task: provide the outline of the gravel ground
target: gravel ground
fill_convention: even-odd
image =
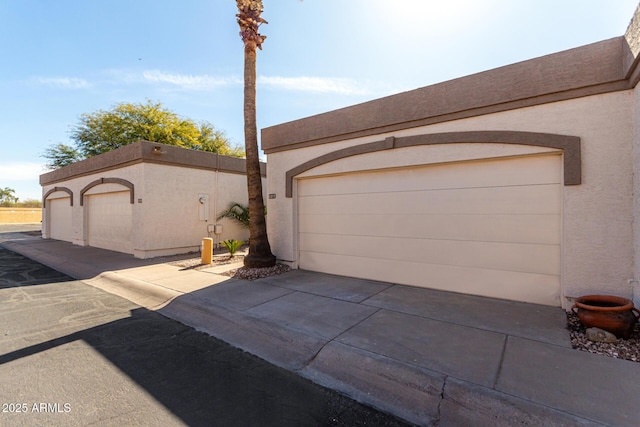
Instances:
[[[215,255],[212,264],[202,264],[200,257],[196,258],[192,258],[170,262],[168,264],[180,267],[184,269],[193,269],[198,270],[210,268],[212,267],[242,262],[244,258],[244,255],[236,255],[231,257],[227,254],[222,255]]]
[[[610,343],[592,342],[586,338],[586,329],[575,314],[567,312],[568,328],[570,332],[572,346],[574,349],[626,360],[634,362],[640,362],[640,324],[637,322],[629,339],[619,339],[617,343]]]
[[[170,264],[187,269],[193,269],[198,270],[205,269],[217,266],[227,265],[242,262],[247,251],[245,248],[237,252],[232,258],[228,253],[217,254],[213,256],[213,264],[201,264],[201,258],[191,258],[168,263]],[[245,280],[253,280],[271,276],[281,274],[290,270],[289,266],[282,264],[277,264],[273,267],[267,268],[250,268],[242,267],[230,270],[221,274],[227,276]]]
[[[273,267],[267,268],[250,268],[242,267],[236,270],[232,270],[224,274],[235,278],[247,280],[253,280],[257,279],[276,275],[284,273],[290,270],[289,266],[282,264],[277,264]]]

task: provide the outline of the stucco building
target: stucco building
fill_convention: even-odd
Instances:
[[[623,36],[272,127],[262,129],[262,147],[268,155],[268,230],[275,256],[295,267],[343,275],[570,308],[572,298],[587,294],[612,294],[634,298],[640,304],[640,150],[640,68],[637,60],[640,49],[640,20],[638,13]]]
[[[229,239],[248,240],[248,231],[232,221],[224,219],[217,222],[216,218],[232,201],[247,205],[246,160],[144,141],[139,141],[104,154],[90,158],[39,176],[43,190],[43,237],[68,241],[81,246],[92,246],[132,254],[139,258],[145,258],[198,251],[203,237],[212,237],[219,241]]]

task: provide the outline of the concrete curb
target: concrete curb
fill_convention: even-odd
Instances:
[[[451,377],[447,377],[443,388],[442,401],[439,408],[439,426],[450,426],[471,425],[481,427],[487,427],[525,425],[552,427],[589,426],[605,426],[599,423],[525,400],[494,390],[479,386]]]
[[[405,363],[337,342],[330,342],[300,374],[316,383],[338,391],[358,401],[395,415],[419,426],[455,426],[468,425],[489,427],[519,425],[554,426],[600,426],[604,425],[475,384],[423,368]]]
[[[400,417],[417,425],[431,425],[439,416],[438,411],[446,376],[373,353],[333,341],[323,348],[318,355],[300,374],[316,383],[341,392],[357,401],[364,403]]]
[[[174,290],[162,287],[155,284],[136,279],[114,272],[104,272],[92,279],[84,280],[85,283],[108,292],[122,297],[139,305],[152,310],[156,310],[165,306],[173,300],[183,294]]]
[[[157,311],[168,317],[179,321],[255,355],[275,365],[291,371],[298,371],[304,368],[308,363],[327,342],[323,339],[311,337],[303,333],[276,325],[264,319],[259,319],[224,308],[207,304],[187,294],[175,299]]]

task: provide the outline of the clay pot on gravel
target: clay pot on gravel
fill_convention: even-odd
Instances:
[[[577,315],[582,324],[587,328],[596,327],[612,333],[618,338],[628,338],[631,333],[640,313],[634,306],[632,301],[626,298],[608,295],[588,295],[576,299],[572,309]]]

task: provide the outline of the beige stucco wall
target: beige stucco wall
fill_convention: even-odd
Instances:
[[[269,154],[268,171],[268,188],[277,198],[268,200],[268,230],[273,250],[278,258],[296,264],[296,242],[295,181],[293,198],[285,198],[285,171],[316,157],[342,148],[381,140],[389,136],[397,137],[430,133],[459,131],[502,130],[553,133],[580,137],[582,149],[582,184],[575,186],[563,186],[562,241],[562,293],[564,297],[575,297],[590,293],[607,293],[630,297],[632,292],[633,264],[633,225],[632,109],[634,102],[634,91],[620,91],[458,120],[382,134]],[[397,149],[343,159],[306,172],[304,176],[339,173],[349,171],[468,159],[533,154],[552,150],[537,147],[490,144],[483,146],[471,144],[450,144],[445,146],[427,146]]]
[[[139,194],[145,195],[141,204],[142,215],[137,216],[135,227],[143,230],[144,251],[148,254],[162,255],[167,252],[167,248],[186,248],[193,250],[199,247],[202,238],[210,236],[218,242],[229,239],[248,240],[248,230],[243,229],[233,221],[227,219],[215,220],[219,213],[231,202],[237,202],[246,205],[248,201],[245,175],[214,171],[152,164],[144,164],[144,179]],[[217,236],[209,232],[208,225],[222,224],[223,233]],[[201,205],[199,200],[202,195],[206,198],[206,206]]]
[[[634,173],[633,178],[634,214],[633,221],[634,225],[633,229],[634,247],[634,279],[631,283],[633,290],[634,305],[640,308],[640,118],[640,92],[640,88],[636,87],[633,94],[633,106],[632,113],[634,118],[633,129],[633,157]]]
[[[70,179],[65,181],[43,186],[43,195],[55,187],[66,187],[73,191],[75,204],[72,208],[72,222],[73,226],[71,242],[78,245],[86,245],[85,209],[80,204],[80,192],[86,185],[100,178],[120,178],[131,182],[134,186],[132,240],[135,257],[143,258],[198,251],[203,237],[213,237],[217,242],[228,239],[248,240],[248,232],[228,219],[216,220],[217,215],[232,201],[247,204],[246,175],[201,169],[148,163],[139,163],[108,171]],[[127,190],[123,185],[110,183],[97,185],[85,194],[96,194]],[[222,224],[223,232],[217,237],[213,232],[209,233],[208,225]],[[49,225],[44,220],[43,238],[50,238]],[[69,197],[65,192],[58,191],[51,194],[48,199],[58,197]],[[201,196],[205,196],[205,205],[200,204],[199,200]],[[43,215],[48,216],[46,207]]]

